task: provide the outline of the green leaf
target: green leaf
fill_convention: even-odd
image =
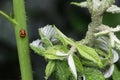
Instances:
[[[62,60],[66,58],[65,56],[58,56],[54,54],[58,52],[57,51],[53,51],[51,52],[45,52],[45,58],[52,60]],[[53,54],[53,52],[54,52],[54,53]]]
[[[86,68],[84,69],[85,73],[85,76],[86,80],[105,80],[103,75],[102,72],[101,72],[98,70],[94,68]]]
[[[95,49],[92,48],[81,44],[76,44],[77,46],[78,52],[79,50],[80,55],[87,59],[92,61],[98,64],[98,65],[101,69],[103,65],[101,61],[101,60],[95,50]]]
[[[111,51],[108,53],[106,53],[106,52],[96,48],[97,49],[95,49],[97,53],[101,56],[101,60],[103,64],[103,67],[107,66],[109,63],[111,59],[110,57],[114,57],[110,54],[112,54]]]
[[[66,50],[64,46],[64,50],[63,48],[62,50],[63,46],[58,45],[56,46],[55,46],[48,48],[49,49],[44,52],[45,58],[55,60],[55,59],[64,60],[62,59],[67,58],[68,54],[66,54]]]
[[[61,40],[61,43],[62,41],[64,45],[70,44],[71,45],[75,45],[75,42],[71,39],[66,36],[58,29],[54,26],[54,28],[58,34],[59,35],[56,35],[57,38]]]
[[[45,36],[43,34],[40,29],[39,31],[40,35],[43,42],[45,43],[46,47],[53,46],[50,40]]]
[[[46,75],[46,77],[44,78],[48,79],[54,71],[55,69],[55,61],[49,61],[46,67],[45,73]]]
[[[97,48],[95,49],[96,51],[100,56],[105,58],[108,57],[108,53],[106,53],[101,50]]]
[[[86,1],[82,2],[79,2],[81,3],[75,2],[71,2],[71,4],[75,5],[80,7],[87,8],[88,6]]]
[[[50,47],[53,46],[51,41],[45,37],[41,39],[43,40],[42,41],[45,43],[46,47]]]
[[[115,64],[114,71],[112,77],[113,80],[120,80],[120,72]]]
[[[75,55],[73,55],[74,60],[76,68],[79,73],[83,73],[83,67],[81,62],[79,58]]]
[[[81,61],[84,66],[94,67],[98,68],[99,66],[95,63],[89,60],[83,59]]]
[[[39,33],[42,40],[45,44],[46,47],[50,47],[53,46],[51,41],[42,33],[41,29],[39,29]]]
[[[45,49],[43,48],[38,47],[30,45],[31,49],[36,53],[39,55],[44,56]]]
[[[66,61],[57,61],[56,64],[56,76],[58,79],[56,80],[70,80],[70,76],[72,75],[68,65]]]

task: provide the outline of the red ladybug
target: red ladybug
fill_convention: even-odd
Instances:
[[[26,33],[24,29],[21,29],[20,32],[20,37],[23,38],[26,36]]]

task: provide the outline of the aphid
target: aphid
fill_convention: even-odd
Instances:
[[[20,37],[23,38],[26,36],[26,33],[24,29],[21,29],[20,32]]]

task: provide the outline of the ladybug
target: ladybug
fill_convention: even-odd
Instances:
[[[20,32],[20,37],[23,38],[26,36],[26,33],[24,29],[21,29]]]

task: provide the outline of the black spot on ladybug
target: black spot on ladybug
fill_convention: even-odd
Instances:
[[[24,29],[21,29],[20,32],[20,37],[23,38],[26,36],[26,33]]]

